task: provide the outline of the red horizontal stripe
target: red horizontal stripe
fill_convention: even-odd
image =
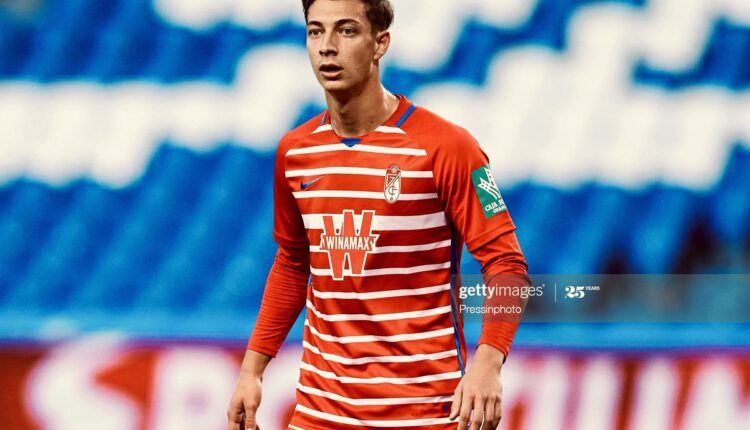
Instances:
[[[311,312],[307,313],[309,323],[320,332],[339,337],[348,336],[365,336],[369,335],[386,336],[420,333],[452,327],[452,318],[450,313],[440,314],[431,316],[387,321],[326,321],[319,318]]]
[[[301,182],[308,182],[319,177],[323,177],[312,186],[307,189],[311,191],[332,190],[383,192],[385,185],[385,176],[374,176],[349,173],[345,174],[335,173],[327,173],[308,176],[286,178],[292,186],[292,191],[301,191]],[[428,177],[424,178],[402,177],[401,182],[402,188],[401,192],[408,194],[436,193],[436,188],[434,178]],[[354,167],[347,164],[346,166],[333,165],[320,167]],[[373,168],[365,166],[356,166],[358,167]],[[386,171],[385,167],[382,171]]]
[[[375,210],[375,214],[379,216],[406,216],[425,215],[439,212],[442,210],[438,199],[416,200],[408,200],[400,199],[393,203],[388,203],[383,195],[383,200],[368,199],[352,197],[334,197],[297,199],[298,205],[302,214],[321,213],[337,214],[341,213],[345,210],[353,210],[355,214],[359,214],[364,210]],[[402,190],[401,194],[416,194],[416,192]],[[374,190],[379,193],[383,193],[383,189]],[[313,188],[308,191],[321,191]]]
[[[452,356],[436,360],[424,360],[414,363],[415,362],[394,363],[390,362],[386,363],[377,362],[362,364],[350,365],[324,359],[323,357],[305,348],[303,354],[302,360],[307,363],[323,371],[329,371],[341,376],[360,378],[385,377],[394,378],[402,378],[417,377],[455,371],[459,371],[458,356]]]
[[[309,169],[336,166],[359,167],[371,168],[384,170],[395,164],[402,170],[425,171],[432,171],[432,166],[428,156],[397,154],[376,153],[353,150],[355,151],[335,151],[306,154],[301,154],[286,156],[285,171]],[[391,148],[397,148],[424,149],[414,145],[402,145],[397,142],[381,142],[370,141],[359,143],[364,145],[379,146]],[[308,145],[300,145],[295,148],[304,148],[338,143],[329,141],[324,143],[316,143]]]
[[[354,405],[306,393],[302,393],[299,403],[309,408],[319,411],[345,417],[355,417],[360,420],[375,420],[379,421],[388,420],[407,420],[433,418],[444,418],[449,416],[451,401],[436,403],[408,404],[404,405],[370,405],[366,406]],[[445,404],[448,410],[443,410]]]
[[[312,387],[325,391],[339,394],[351,398],[375,398],[426,397],[452,395],[461,378],[459,378],[412,384],[398,384],[386,383],[374,384],[342,383],[338,381],[324,378],[314,373],[301,369],[300,376],[300,383],[305,386]],[[300,393],[306,397],[313,396],[305,393]],[[342,402],[337,403],[347,405]]]
[[[408,355],[427,354],[440,352],[455,348],[455,343],[453,333],[427,339],[409,340],[394,342],[388,342],[380,341],[351,343],[345,344],[323,340],[311,333],[309,327],[305,326],[304,329],[303,339],[315,346],[323,352],[349,358],[355,358],[375,356]]]
[[[450,273],[449,269],[442,269],[403,275],[381,275],[362,277],[345,277],[344,280],[335,280],[330,276],[312,276],[312,283],[315,288],[320,291],[348,291],[367,292],[398,289],[402,289],[408,286],[415,288],[446,284],[450,282]]]
[[[313,297],[311,301],[317,310],[326,314],[364,314],[373,315],[406,312],[426,310],[432,309],[444,306],[450,306],[450,290],[445,290],[439,292],[408,296],[360,300],[356,299],[324,299]]]
[[[382,430],[385,428],[377,427],[341,424],[335,423],[308,415],[300,412],[295,412],[292,419],[291,424],[306,430]],[[407,427],[408,430],[458,430],[458,423],[432,426],[423,426]],[[389,430],[394,430],[392,426]],[[397,429],[404,430],[406,429]]]

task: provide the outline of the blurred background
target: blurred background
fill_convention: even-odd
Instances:
[[[299,0],[0,0],[0,385],[0,430],[60,429],[135,430],[211,430],[225,428],[225,412],[276,247],[272,239],[272,161],[279,136],[326,107],[308,62]],[[382,68],[386,87],[470,129],[485,150],[512,215],[532,274],[691,274],[740,277],[750,269],[750,0],[394,0],[396,15],[392,47]],[[639,324],[633,323],[523,323],[504,373],[504,429],[746,429],[750,419],[750,309],[750,284],[727,291],[705,280],[694,287],[693,314],[702,314],[701,297],[720,296],[740,314],[730,323]],[[264,430],[282,429],[292,410],[300,355],[301,319],[267,372],[260,422]],[[601,290],[592,307],[638,315],[644,297],[618,303]],[[479,273],[478,263],[464,249],[463,272]],[[467,321],[469,343],[478,339],[479,321]],[[529,309],[543,320],[550,308]]]

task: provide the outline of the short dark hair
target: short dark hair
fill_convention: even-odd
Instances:
[[[389,29],[393,22],[394,18],[394,14],[393,7],[390,0],[358,0],[365,4],[367,17],[371,24],[374,33]],[[316,0],[302,0],[303,9],[306,23],[307,22],[309,9]]]

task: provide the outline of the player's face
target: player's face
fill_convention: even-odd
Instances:
[[[310,8],[308,12],[307,37],[307,48],[315,75],[325,90],[332,92],[343,92],[353,89],[362,84],[376,72],[375,67],[387,48],[385,31],[374,36],[366,12],[365,6],[360,0],[317,0]]]

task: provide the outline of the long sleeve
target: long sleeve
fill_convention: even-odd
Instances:
[[[287,134],[281,141],[277,149],[274,168],[273,189],[274,218],[273,235],[278,247],[274,262],[268,276],[257,320],[247,346],[251,349],[275,357],[280,347],[305,304],[308,282],[310,274],[309,253],[309,243],[302,217],[285,174],[285,157],[291,141]]]
[[[531,282],[527,274],[527,265],[515,234],[511,231],[500,236],[474,250],[472,254],[481,264],[484,281],[488,287],[522,287],[529,286]],[[491,297],[485,297],[483,306],[486,308],[500,306],[508,307],[513,306],[521,309],[521,313],[498,317],[488,313],[483,314],[483,323],[480,337],[477,344],[489,344],[504,353],[504,362],[509,355],[510,349],[520,322],[521,314],[525,308],[528,297],[521,294],[504,294]]]
[[[305,305],[306,295],[309,276],[309,254],[307,249],[288,249],[280,246],[268,276],[264,291],[260,309],[255,325],[248,343],[247,348],[275,357],[302,309]]]
[[[515,227],[492,173],[488,157],[479,144],[465,129],[455,126],[441,131],[444,142],[433,155],[433,167],[437,187],[442,206],[451,223],[472,255],[481,263],[484,281],[486,286],[529,286],[526,263],[515,235]],[[486,343],[500,350],[507,356],[521,316],[511,317],[488,316],[485,312],[479,344]],[[519,301],[520,297],[505,296],[485,299],[484,306],[496,306],[525,305]]]

